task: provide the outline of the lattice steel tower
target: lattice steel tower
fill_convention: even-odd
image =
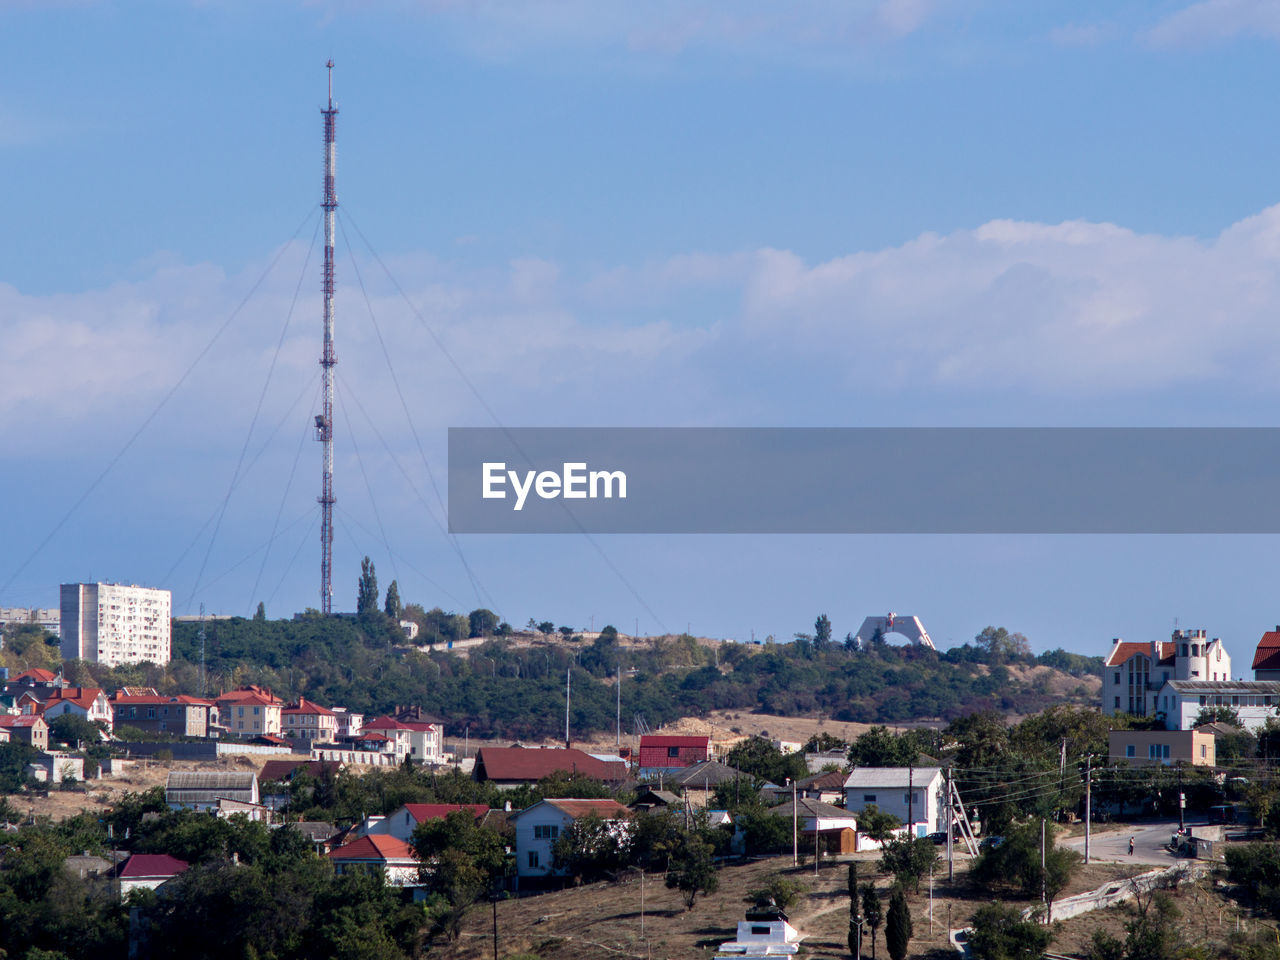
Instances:
[[[318,498],[322,511],[321,538],[321,611],[327,615],[332,612],[332,573],[333,507],[336,501],[333,488],[333,415],[334,369],[337,361],[334,346],[334,297],[335,287],[334,264],[336,195],[335,188],[336,153],[336,116],[338,112],[332,98],[332,78],[333,60],[327,62],[328,76],[328,106],[321,111],[324,119],[325,164],[323,200],[325,236],[323,278],[323,350],[320,362],[322,369],[322,413],[315,416],[315,438],[323,444],[322,493]]]

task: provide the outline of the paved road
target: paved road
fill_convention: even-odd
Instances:
[[[1165,846],[1178,828],[1177,820],[1163,822],[1150,822],[1101,827],[1095,824],[1092,832],[1090,853],[1092,859],[1160,865],[1169,865],[1177,860]],[[1083,852],[1084,838],[1080,836],[1060,841],[1060,845]],[[1134,837],[1135,847],[1133,855],[1128,854],[1128,839]]]

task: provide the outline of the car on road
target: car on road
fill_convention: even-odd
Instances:
[[[1003,836],[995,835],[983,838],[979,845],[979,851],[994,850],[1003,844],[1005,839]]]
[[[937,845],[944,845],[947,841],[947,831],[936,831],[925,835],[924,839],[928,840]],[[961,838],[960,834],[953,834],[953,840],[958,843]]]

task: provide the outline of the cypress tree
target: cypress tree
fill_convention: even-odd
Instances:
[[[876,958],[876,934],[883,918],[882,908],[873,882],[863,885],[862,892],[862,909],[867,926],[871,928],[871,936],[872,960]]]
[[[900,885],[895,885],[891,893],[886,925],[886,943],[892,960],[904,960],[913,931],[911,917],[904,890]]]

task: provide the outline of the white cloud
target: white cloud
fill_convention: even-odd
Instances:
[[[1280,6],[1270,0],[1200,0],[1162,19],[1149,33],[1149,39],[1155,46],[1172,47],[1197,47],[1226,40],[1241,34],[1256,34],[1273,38],[1280,38]]]

